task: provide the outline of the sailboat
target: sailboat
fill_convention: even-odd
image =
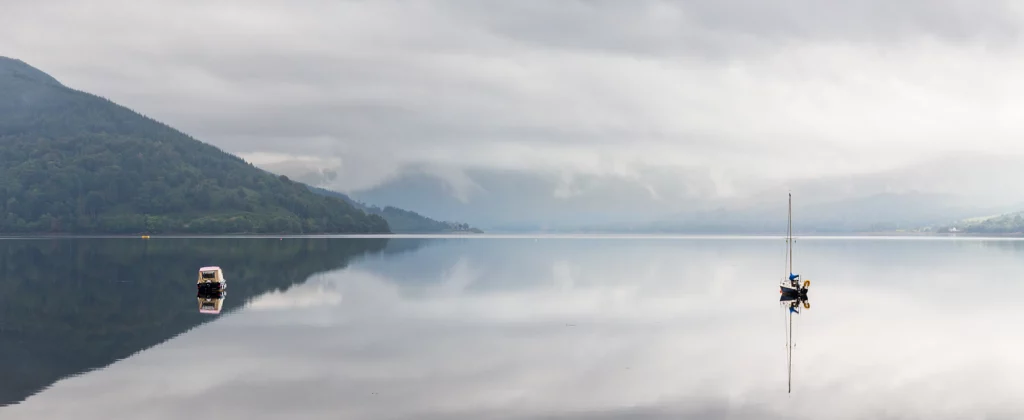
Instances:
[[[793,264],[792,201],[792,196],[790,192],[789,197],[788,224],[787,231],[786,276],[780,281],[780,301],[787,310],[786,314],[787,318],[786,333],[788,384],[788,393],[791,393],[792,385],[792,351],[793,345],[792,334],[793,330],[792,323],[794,314],[799,314],[799,307],[802,302],[804,309],[809,309],[810,305],[808,301],[808,289],[810,285],[810,280],[804,280],[802,284],[800,275],[793,272]]]
[[[794,274],[792,261],[793,259],[793,244],[792,221],[792,195],[790,192],[789,199],[788,220],[787,235],[786,272],[789,275],[780,282],[780,292],[783,296],[783,300],[806,300],[807,294],[807,290],[811,281],[805,281],[801,284],[801,279],[799,274]]]

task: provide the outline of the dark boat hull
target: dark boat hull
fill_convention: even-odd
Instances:
[[[783,286],[780,286],[780,301],[786,301],[802,299],[808,299],[807,292],[808,292],[806,288],[797,289]]]
[[[222,297],[226,289],[223,284],[218,282],[212,282],[208,283],[199,283],[197,286],[197,297],[206,298],[217,298]]]

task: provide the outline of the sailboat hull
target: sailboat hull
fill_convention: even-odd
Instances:
[[[797,289],[785,286],[780,286],[780,301],[786,301],[797,300],[799,299],[804,300],[808,298],[807,293],[807,289]]]
[[[780,300],[785,301],[801,299],[807,299],[808,287],[807,289],[808,281],[801,287],[799,280],[782,280],[779,286],[781,295]]]
[[[785,286],[780,286],[781,300],[791,300],[795,299],[799,297],[799,291],[800,290]]]

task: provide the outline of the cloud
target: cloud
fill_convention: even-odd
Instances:
[[[345,191],[369,188],[394,177],[407,167],[426,166],[448,174],[462,198],[472,196],[473,182],[458,175],[475,168],[627,177],[618,167],[641,172],[648,167],[714,171],[726,196],[731,183],[752,180],[805,178],[889,170],[946,152],[1024,153],[1024,122],[1015,111],[1024,105],[1020,35],[1022,7],[1011,2],[953,0],[894,2],[875,0],[856,2],[796,0],[754,1],[565,1],[409,2],[245,1],[49,2],[42,6],[6,0],[0,22],[0,53],[24,59],[73,87],[100,94],[244,157],[276,156],[276,162],[263,165],[296,177],[329,170],[337,176],[311,178]]]
[[[329,284],[310,278],[306,283],[289,289],[285,292],[277,290],[269,292],[245,303],[245,309],[256,311],[265,310],[274,311],[325,305],[339,305],[342,301],[344,296]]]
[[[651,54],[713,52],[720,56],[732,56],[736,53],[749,53],[752,46],[765,47],[773,43],[810,41],[891,44],[923,37],[933,37],[951,43],[981,40],[994,43],[1012,40],[1020,31],[1016,15],[1020,7],[1008,1],[967,1],[961,0],[888,2],[883,0],[870,0],[852,3],[808,0],[777,0],[773,1],[737,0],[718,1],[712,0],[650,1],[624,3],[607,0],[567,1],[554,4],[537,0],[516,2],[461,4],[451,10],[466,15],[505,36],[545,46]]]

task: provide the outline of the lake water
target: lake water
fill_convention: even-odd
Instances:
[[[1024,413],[1024,241],[955,239],[801,238],[796,243],[795,269],[810,281],[810,308],[794,318],[795,339],[792,394],[787,394],[785,319],[776,284],[784,274],[785,241],[779,238],[538,238],[72,239],[0,240],[0,419],[298,419],[617,419],[700,418],[705,419],[1020,418]],[[196,270],[203,265],[221,265],[229,284],[222,314],[199,314],[195,290]]]

